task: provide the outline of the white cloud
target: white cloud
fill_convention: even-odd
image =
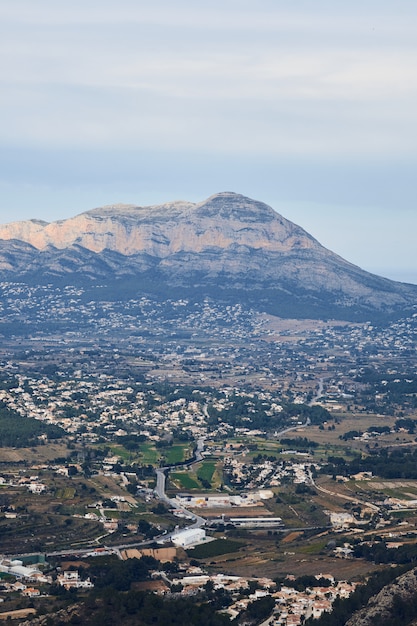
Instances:
[[[408,130],[416,121],[417,75],[415,71],[416,46],[411,49],[399,41],[395,50],[380,37],[370,45],[371,33],[368,15],[365,22],[354,23],[355,15],[345,16],[285,13],[269,7],[269,11],[233,11],[234,2],[197,11],[193,3],[162,4],[164,12],[124,2],[119,12],[110,3],[76,11],[50,5],[48,14],[30,9],[22,14],[22,22],[3,35],[0,45],[4,61],[0,71],[3,88],[0,103],[0,114],[11,121],[4,137],[8,142],[53,145],[133,146],[171,148],[181,142],[184,148],[195,149],[201,145],[227,153],[242,150],[280,154],[290,153],[335,155],[364,153],[378,156],[382,153],[408,154],[416,148]],[[380,27],[387,29],[387,20],[378,18]],[[356,38],[354,46],[349,45],[349,35]]]

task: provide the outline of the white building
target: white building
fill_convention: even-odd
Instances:
[[[204,542],[206,539],[206,534],[204,530],[199,528],[195,528],[178,532],[177,534],[172,537],[172,542],[176,545],[184,548]]]
[[[78,571],[65,571],[63,574],[58,576],[57,579],[59,584],[67,589],[76,588],[93,588],[94,586],[90,579],[82,580],[80,579]]]
[[[46,487],[44,484],[38,483],[31,483],[28,485],[28,489],[31,493],[36,494],[40,494],[46,491]]]
[[[32,577],[41,573],[39,570],[34,567],[28,567],[24,566],[22,561],[17,559],[13,560],[4,559],[0,561],[0,572],[4,572],[10,574],[19,578],[23,578],[32,579]]]

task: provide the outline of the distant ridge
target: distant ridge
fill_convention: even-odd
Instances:
[[[121,298],[136,292],[151,292],[163,297],[168,294],[198,298],[205,296],[222,299],[243,300],[280,315],[295,317],[336,317],[348,319],[364,319],[410,311],[417,303],[417,286],[395,282],[366,272],[325,248],[303,229],[281,216],[266,204],[232,192],[222,192],[200,203],[180,201],[145,207],[118,204],[94,209],[68,219],[47,223],[36,219],[0,225],[0,276],[3,280],[81,282],[92,285],[99,281]]]

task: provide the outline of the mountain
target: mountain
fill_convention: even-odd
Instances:
[[[0,278],[4,280],[80,282],[93,285],[99,281],[121,296],[138,292],[193,297],[209,296],[226,300],[244,300],[273,313],[294,317],[341,317],[347,319],[369,318],[409,310],[417,303],[417,286],[398,283],[366,272],[325,248],[303,229],[283,217],[265,204],[231,192],[223,192],[196,204],[182,201],[153,206],[116,205],[93,209],[69,219],[49,223],[37,220],[9,223],[0,227]]]
[[[377,594],[370,599],[366,607],[357,612],[346,622],[346,626],[371,626],[378,624],[409,626],[417,626],[417,609],[416,605],[417,595],[417,569],[415,568],[398,577],[394,582],[386,586]]]

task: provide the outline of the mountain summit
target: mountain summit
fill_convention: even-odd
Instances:
[[[417,286],[402,284],[370,274],[328,250],[304,230],[280,215],[267,205],[235,193],[222,192],[198,204],[180,201],[156,206],[113,205],[91,210],[69,219],[49,223],[37,220],[17,222],[0,226],[0,276],[5,280],[65,280],[69,282],[90,281],[104,283],[119,291],[129,283],[129,291],[168,293],[198,297],[206,295],[223,299],[245,299],[277,314],[301,317],[335,317],[355,318],[410,309],[417,301]]]
[[[236,245],[244,245],[256,249],[285,252],[296,246],[311,246],[314,240],[303,230],[277,214],[271,207],[234,193],[224,192],[213,196],[201,203],[197,204],[178,201],[157,206],[141,207],[130,205],[113,205],[91,210],[72,218],[51,223],[34,220],[11,223],[0,227],[0,239],[16,239],[30,244],[41,251],[51,246],[60,249],[68,248],[73,245],[79,245],[95,253],[111,250],[127,256],[144,253],[163,259],[180,252],[200,253],[213,248],[224,250]]]

